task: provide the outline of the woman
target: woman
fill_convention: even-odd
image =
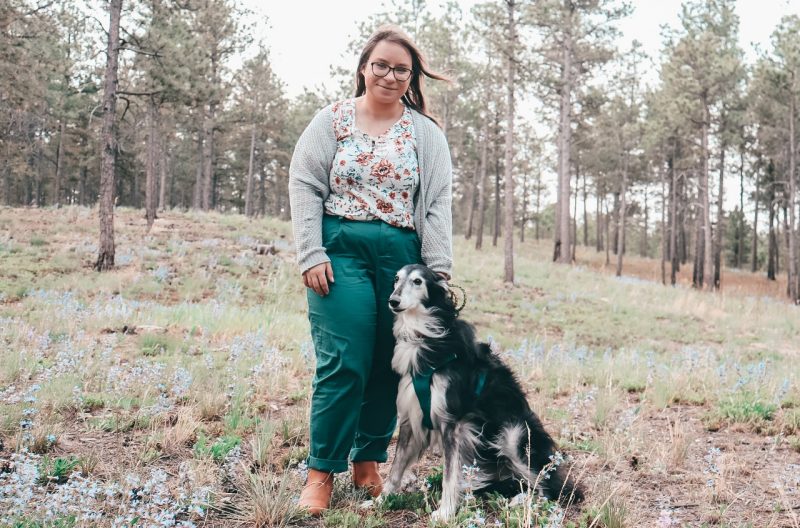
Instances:
[[[445,78],[428,70],[421,53],[407,35],[395,26],[383,26],[370,37],[360,56],[357,69],[355,98],[337,102],[319,111],[297,142],[290,167],[289,190],[297,257],[307,291],[311,332],[317,360],[311,407],[308,476],[299,504],[316,516],[329,507],[335,473],[346,471],[351,460],[354,485],[377,497],[383,488],[377,465],[387,460],[386,450],[396,425],[397,376],[390,367],[393,352],[392,317],[387,305],[396,271],[408,263],[423,263],[449,280],[452,266],[451,163],[446,137],[426,111],[421,76],[437,79]]]

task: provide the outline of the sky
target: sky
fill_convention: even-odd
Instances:
[[[325,86],[334,90],[334,85],[329,78],[330,65],[335,65],[353,68],[357,58],[346,54],[347,44],[356,33],[357,24],[372,14],[383,11],[383,3],[372,0],[341,0],[334,2],[323,0],[268,1],[258,0],[244,0],[244,4],[253,12],[258,20],[255,37],[264,41],[271,51],[273,67],[280,78],[285,82],[287,94],[291,97],[302,93],[304,87]],[[654,58],[658,58],[662,44],[661,25],[677,26],[681,0],[633,0],[634,13],[618,25],[622,33],[620,45],[625,46],[635,39],[643,43],[644,51]],[[769,49],[769,37],[782,16],[793,13],[800,15],[800,0],[738,0],[736,4],[740,20],[740,33],[741,45],[750,61],[757,57],[752,44],[758,44],[764,49]],[[478,2],[474,0],[459,0],[465,11]],[[428,5],[435,13],[441,2],[428,0]],[[268,25],[262,22],[265,16],[269,19]]]

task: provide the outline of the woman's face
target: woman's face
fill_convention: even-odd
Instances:
[[[383,78],[374,74],[373,70],[379,73],[386,66],[408,70],[412,70],[412,57],[406,48],[399,44],[383,40],[376,45],[361,72],[364,76],[367,94],[377,102],[384,104],[397,103],[407,90],[411,80],[410,75],[407,80],[399,81],[395,78],[396,71],[389,71]],[[376,64],[373,69],[372,63],[379,63],[383,66]],[[402,74],[396,74],[402,78]]]

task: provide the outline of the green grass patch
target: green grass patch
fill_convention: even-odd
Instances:
[[[764,421],[769,421],[773,419],[777,410],[777,406],[766,402],[756,395],[752,393],[741,393],[722,400],[718,403],[717,412],[720,418],[730,423],[742,423],[746,424]]]
[[[79,459],[74,457],[64,458],[59,457],[55,459],[45,456],[40,463],[38,467],[38,472],[37,483],[40,485],[46,485],[52,483],[57,484],[61,484],[65,483],[72,472],[80,463]]]
[[[241,443],[242,438],[238,436],[228,435],[220,437],[213,444],[204,432],[200,432],[193,447],[193,452],[196,458],[204,458],[209,457],[218,462],[223,460],[229,453]]]

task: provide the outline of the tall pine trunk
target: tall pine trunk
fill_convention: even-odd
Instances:
[[[64,160],[64,148],[66,129],[66,118],[62,116],[59,125],[59,138],[57,147],[56,164],[54,187],[54,203],[58,209],[61,207],[62,184]]]
[[[515,62],[516,58],[513,54],[516,50],[515,0],[506,0],[508,19],[508,37],[510,45],[507,49],[507,102],[505,152],[505,177],[504,230],[504,283],[514,283],[513,242],[514,208],[513,154],[514,126],[514,104]]]
[[[149,233],[156,217],[157,195],[157,182],[156,177],[158,141],[156,130],[157,130],[157,119],[158,108],[155,100],[155,96],[149,95],[147,103],[146,126],[147,127],[146,168],[145,201],[145,207],[147,226],[147,230]]]
[[[245,216],[249,218],[253,216],[253,183],[254,163],[256,136],[256,126],[254,122],[251,128],[251,137],[249,155],[248,173],[246,185],[245,204]]]
[[[788,264],[787,268],[788,282],[788,292],[791,302],[796,304],[800,299],[800,285],[798,284],[797,263],[797,243],[795,231],[796,219],[796,169],[797,159],[795,131],[796,105],[796,99],[793,90],[790,97],[789,134],[789,163],[788,186],[788,226],[787,230],[788,242]]]
[[[724,185],[725,147],[724,142],[721,146],[720,163],[717,209],[717,228],[714,237],[715,242],[714,251],[714,288],[719,289],[721,285],[722,251],[724,232],[724,211],[723,207]]]
[[[571,180],[570,176],[571,108],[573,43],[572,38],[572,19],[574,15],[575,5],[571,0],[564,0],[564,8],[567,16],[566,29],[562,46],[562,54],[560,88],[558,146],[558,195],[556,211],[554,251],[553,259],[563,263],[571,263],[570,249],[571,245],[570,200],[571,193],[570,188]]]
[[[625,250],[625,237],[627,194],[627,186],[629,162],[627,153],[624,153],[623,170],[620,192],[620,203],[618,221],[619,231],[618,229],[617,245],[618,251],[617,255],[616,276],[621,276],[623,264],[623,257]]]
[[[755,273],[757,271],[758,263],[757,253],[758,247],[758,221],[759,199],[760,196],[759,187],[760,172],[761,168],[759,163],[755,174],[756,180],[755,180],[754,203],[754,215],[751,252],[751,272]]]
[[[110,0],[109,5],[110,22],[108,31],[107,58],[104,80],[102,139],[99,212],[100,226],[99,253],[93,268],[99,271],[111,269],[114,265],[115,250],[113,217],[115,178],[115,159],[117,148],[117,133],[115,120],[118,77],[119,34],[122,0]]]
[[[701,202],[702,233],[703,239],[703,256],[702,265],[703,271],[699,286],[705,285],[707,290],[713,290],[715,285],[712,279],[713,267],[713,245],[712,230],[710,218],[710,198],[709,175],[709,142],[710,111],[705,93],[702,98],[703,110],[702,135],[701,141],[702,173],[700,176],[700,185],[702,193]]]
[[[485,222],[486,194],[487,177],[488,137],[488,119],[484,119],[481,135],[483,139],[481,143],[480,172],[478,194],[478,209],[477,211],[478,219],[475,250],[480,250],[482,247],[483,234]]]

